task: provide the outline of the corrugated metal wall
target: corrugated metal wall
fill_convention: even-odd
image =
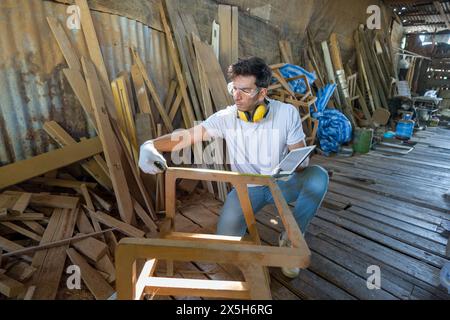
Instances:
[[[85,54],[87,50],[81,30],[70,30],[65,27],[68,16],[66,5],[40,0],[1,0],[0,5],[0,165],[24,159],[45,152],[55,147],[52,141],[42,129],[44,121],[55,120],[75,137],[94,135],[94,130],[89,125],[83,110],[64,77],[62,71],[67,65],[46,21],[47,16],[55,17],[59,20],[73,44],[81,54]],[[130,71],[132,60],[129,48],[133,46],[137,47],[141,57],[146,62],[149,74],[155,83],[162,99],[165,98],[167,88],[173,73],[166,50],[165,35],[129,18],[98,12],[92,12],[94,23],[110,78],[113,79],[120,71]]]

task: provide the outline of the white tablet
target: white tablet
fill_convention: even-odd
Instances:
[[[316,146],[310,146],[293,150],[284,158],[274,170],[273,175],[288,175],[292,174],[303,161],[309,156]]]

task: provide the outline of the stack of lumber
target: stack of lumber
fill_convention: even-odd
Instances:
[[[43,186],[50,188],[73,189],[71,194],[51,194],[47,192],[26,192],[18,187],[3,192],[0,197],[0,293],[9,298],[34,299],[56,299],[67,265],[77,265],[81,273],[81,277],[95,299],[107,299],[114,293],[113,284],[115,280],[114,253],[117,240],[113,230],[143,238],[145,232],[124,223],[96,208],[104,206],[103,211],[112,208],[110,204],[92,191],[96,183],[85,183],[70,179],[66,180],[58,178],[43,177],[30,180],[29,189],[42,190]]]
[[[107,71],[87,0],[75,0],[75,4],[79,7],[82,31],[88,52],[82,56],[65,32],[64,22],[51,17],[46,17],[53,36],[49,41],[56,41],[67,63],[62,72],[79,101],[98,137],[76,139],[57,122],[49,121],[43,124],[43,128],[57,146],[55,150],[24,160],[0,167],[0,277],[0,296],[29,299],[54,299],[59,296],[58,288],[66,288],[63,277],[67,265],[76,265],[80,268],[83,281],[95,299],[105,299],[114,294],[114,248],[120,237],[157,237],[164,217],[164,175],[151,176],[143,174],[138,167],[139,147],[144,141],[172,132],[181,121],[181,127],[189,128],[232,103],[221,66],[211,46],[201,41],[193,17],[178,11],[173,0],[162,1],[160,8],[161,21],[167,42],[167,53],[176,72],[176,78],[172,80],[166,99],[162,101],[148,72],[147,61],[143,61],[137,48],[130,48],[133,59],[131,70],[124,70],[112,79]],[[209,155],[214,159],[204,159],[199,146],[193,146],[194,156],[208,162],[197,165],[204,168],[225,169],[223,162],[218,162],[217,154]],[[224,200],[229,190],[228,184],[202,182],[204,189]],[[181,181],[178,188],[192,193],[199,181]],[[237,8],[231,8],[229,26],[237,33]],[[237,34],[233,34],[230,55],[237,56]],[[221,30],[228,31],[225,22]]]
[[[338,37],[336,33],[331,34],[329,40],[321,42],[319,49],[308,30],[308,46],[307,51],[309,60],[308,64],[318,75],[317,85],[322,86],[328,83],[335,83],[338,89],[335,93],[331,107],[335,107],[344,113],[354,127],[374,127],[380,124],[372,119],[382,115],[388,114],[388,102],[396,93],[396,74],[393,61],[394,54],[389,40],[380,31],[366,30],[362,24],[355,32],[354,37],[355,50],[354,55],[355,63],[344,64],[342,60]]]

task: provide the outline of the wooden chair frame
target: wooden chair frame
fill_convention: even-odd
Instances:
[[[166,222],[159,239],[125,238],[120,241],[116,250],[116,282],[118,299],[140,299],[146,294],[196,296],[239,299],[271,299],[270,282],[266,267],[294,267],[307,268],[310,262],[310,251],[286,201],[274,178],[269,176],[241,174],[233,172],[184,168],[169,168],[166,172]],[[223,236],[175,232],[174,220],[176,211],[176,179],[190,179],[206,181],[229,182],[236,188],[244,214],[251,241],[245,241],[240,237]],[[265,185],[269,187],[292,247],[278,247],[262,245],[256,225],[256,221],[248,193],[247,184]],[[223,263],[236,265],[243,273],[245,281],[221,281],[154,277],[157,260],[178,261],[198,261],[214,263]],[[136,265],[146,260],[139,274]]]

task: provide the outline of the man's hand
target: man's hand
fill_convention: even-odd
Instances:
[[[143,172],[149,174],[156,174],[161,173],[167,169],[167,164],[164,158],[157,150],[154,146],[153,141],[149,140],[143,144],[140,148],[139,165]]]

